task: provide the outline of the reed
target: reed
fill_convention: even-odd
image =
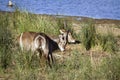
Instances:
[[[96,31],[94,21],[90,20],[88,22],[87,20],[84,24],[83,22],[82,29],[81,38],[82,42],[86,49],[87,50],[88,50],[92,47],[95,46],[96,42]]]

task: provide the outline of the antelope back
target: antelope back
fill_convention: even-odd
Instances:
[[[76,40],[72,37],[72,35],[70,31],[69,32],[63,29],[60,29],[60,33],[63,34],[67,34],[68,36],[67,40],[69,44],[70,43],[75,43]]]
[[[34,41],[34,37],[35,37],[37,33],[35,32],[25,32],[21,33],[21,35],[17,38],[19,39],[17,39],[22,50],[23,50],[23,49],[28,51],[29,50],[35,51]]]

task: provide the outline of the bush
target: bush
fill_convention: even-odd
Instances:
[[[87,50],[91,49],[90,48],[95,46],[96,45],[100,44],[101,48],[102,46],[103,51],[108,51],[106,52],[114,53],[117,49],[116,40],[113,34],[110,32],[107,34],[102,34],[104,35],[100,34],[97,34],[96,32],[95,25],[93,21],[89,21],[85,23],[84,23],[82,27],[82,31],[81,38],[82,42],[86,49]]]
[[[5,69],[9,66],[11,65],[12,55],[12,48],[13,44],[12,39],[12,34],[10,30],[9,29],[9,24],[10,26],[9,21],[9,16],[6,14],[3,16],[0,15],[0,19],[1,17],[0,22],[0,66]]]
[[[102,35],[101,34],[98,38],[99,42],[102,47],[103,50],[111,53],[115,53],[116,49],[117,51],[117,46],[115,37],[110,33]]]
[[[82,31],[81,38],[82,42],[86,49],[87,50],[88,50],[92,47],[95,46],[96,42],[96,34],[95,25],[93,21],[89,21],[85,23],[82,25]]]

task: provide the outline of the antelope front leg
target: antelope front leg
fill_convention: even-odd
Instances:
[[[50,66],[51,69],[52,67],[50,61],[50,52],[47,57],[49,66]]]
[[[51,63],[54,64],[54,61],[53,56],[51,51],[49,54],[49,57],[52,59],[49,59],[53,62]]]

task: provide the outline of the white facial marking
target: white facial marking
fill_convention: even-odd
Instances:
[[[60,50],[63,51],[66,49],[64,48],[66,44],[66,37],[65,39],[66,35],[65,37],[62,33],[62,35],[59,35],[59,40],[60,42],[58,44]]]
[[[65,49],[63,47],[59,46],[60,50],[63,52]]]

